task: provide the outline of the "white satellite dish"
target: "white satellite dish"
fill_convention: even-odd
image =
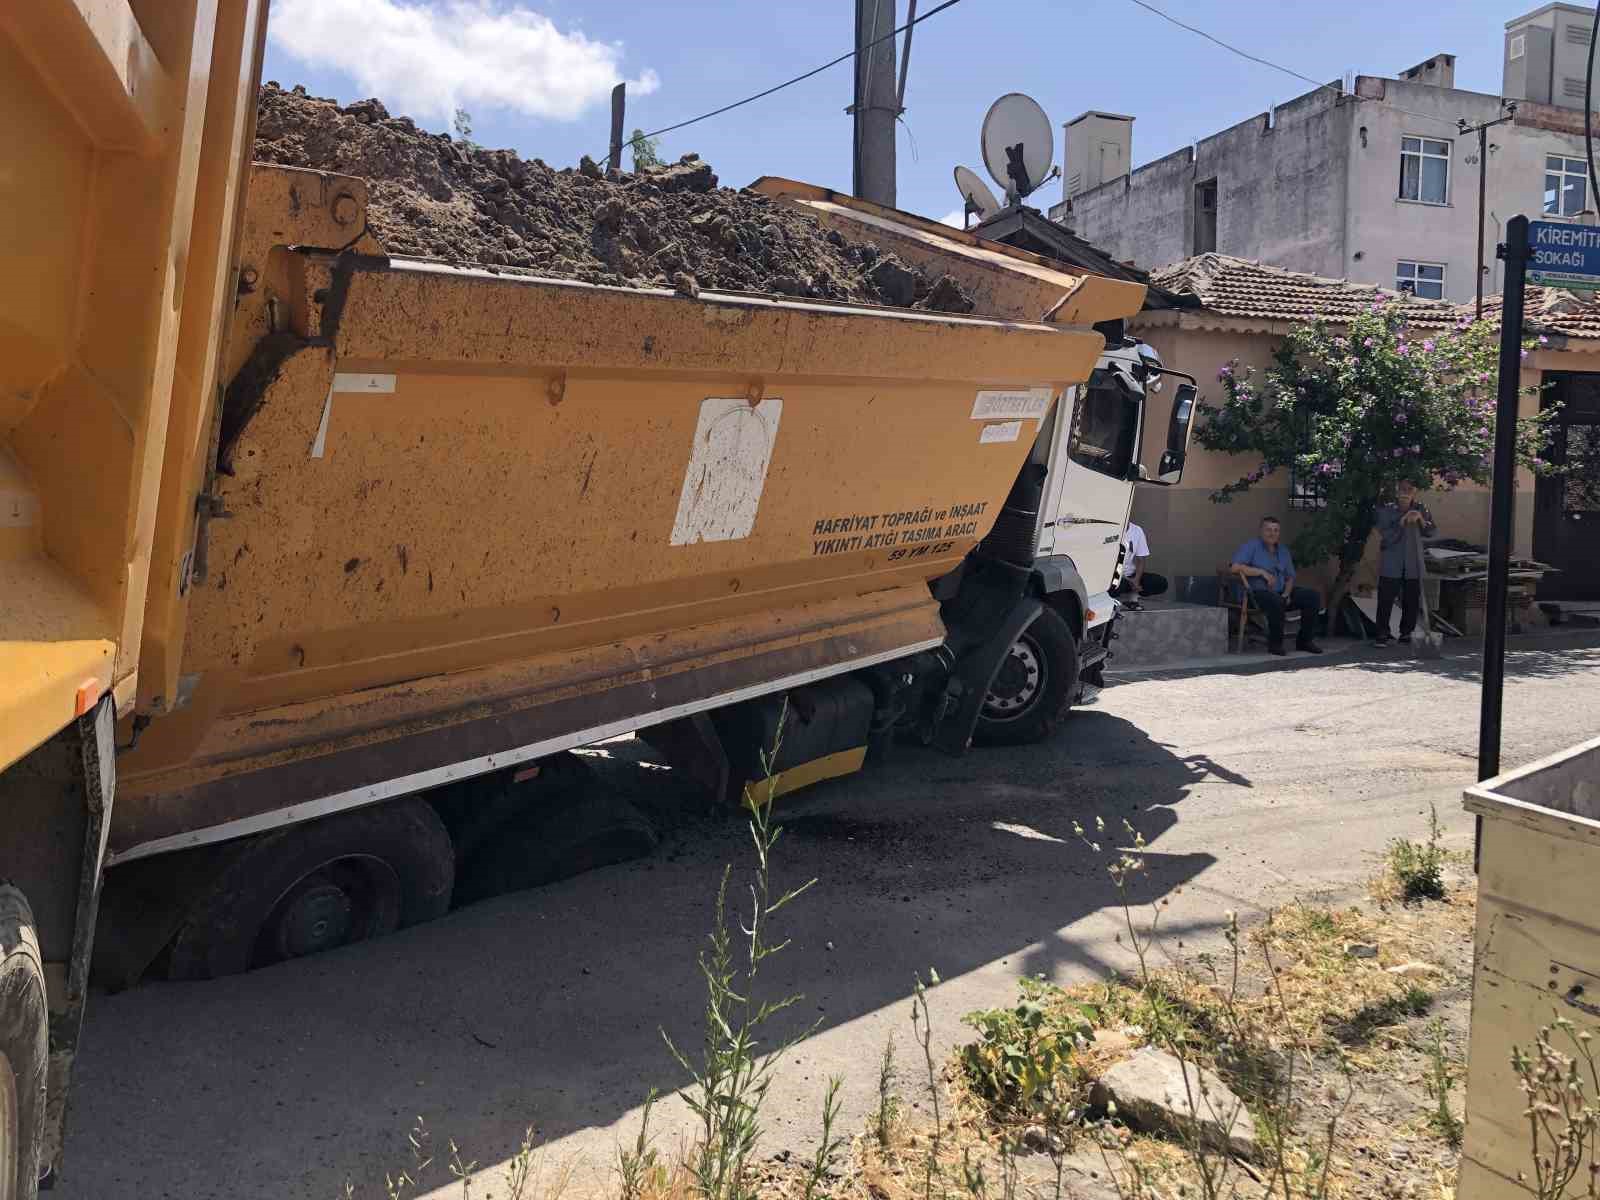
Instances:
[[[1002,208],[992,191],[972,169],[959,165],[954,168],[954,176],[956,185],[966,204],[967,209],[976,213],[982,221]]]
[[[989,109],[982,126],[981,144],[984,161],[992,177],[1005,189],[1009,201],[1023,198],[1043,184],[1049,178],[1053,157],[1053,132],[1048,116],[1032,98],[1022,93],[1009,93],[999,98]]]

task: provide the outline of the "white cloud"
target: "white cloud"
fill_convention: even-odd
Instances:
[[[960,229],[964,228],[965,222],[964,218],[965,216],[964,209],[956,209],[940,218],[940,223]]]
[[[281,50],[310,66],[332,68],[353,78],[365,94],[377,95],[391,111],[421,119],[450,117],[458,106],[474,112],[500,107],[537,118],[572,120],[605,97],[620,79],[621,44],[593,40],[578,31],[561,32],[549,18],[523,5],[472,0],[274,0],[268,34]],[[647,69],[628,82],[630,96],[652,93],[660,84],[655,71]]]

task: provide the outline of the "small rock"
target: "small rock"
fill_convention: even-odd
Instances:
[[[1184,1065],[1174,1056],[1149,1045],[1105,1072],[1093,1086],[1090,1099],[1102,1109],[1114,1104],[1117,1112],[1135,1130],[1180,1134],[1195,1130],[1206,1143],[1249,1160],[1258,1157],[1255,1123],[1244,1103],[1214,1073],[1189,1063],[1186,1082]]]
[[[832,952],[835,948],[834,943],[831,941],[827,941],[825,944],[825,950]]]
[[[954,278],[947,274],[940,277],[934,284],[925,298],[918,303],[918,307],[934,311],[960,314],[972,312],[976,304]]]
[[[1380,953],[1377,944],[1364,942],[1349,942],[1344,945],[1343,952],[1346,957],[1354,959],[1375,959]]]
[[[389,119],[390,115],[384,105],[374,97],[355,101],[345,107],[344,112],[365,124],[372,124]]]
[[[646,168],[647,181],[668,192],[678,192],[682,191],[706,193],[716,188],[718,180],[710,165],[693,154],[688,154],[672,165]]]
[[[868,273],[868,277],[877,288],[887,303],[899,306],[909,306],[915,299],[917,275],[891,257],[879,260]]]
[[[679,271],[674,275],[672,280],[675,291],[680,295],[696,299],[700,294],[700,287],[695,277],[687,272]]]
[[[1058,1150],[1059,1139],[1055,1138],[1042,1125],[1030,1125],[1023,1132],[1021,1141],[1024,1148],[1035,1153],[1047,1154]]]
[[[1441,968],[1435,965],[1416,961],[1413,961],[1387,968],[1386,973],[1403,978],[1412,979],[1428,978],[1440,976],[1444,973]]]

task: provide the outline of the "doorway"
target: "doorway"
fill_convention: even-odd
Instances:
[[[1564,471],[1555,477],[1541,477],[1536,481],[1533,532],[1533,557],[1558,569],[1543,578],[1537,594],[1540,600],[1600,601],[1600,373],[1546,372],[1542,406],[1562,405],[1554,426],[1549,458]]]

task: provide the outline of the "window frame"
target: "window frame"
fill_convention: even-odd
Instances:
[[[1451,203],[1451,189],[1453,181],[1453,158],[1454,140],[1427,136],[1420,134],[1402,133],[1397,198],[1399,202],[1421,204],[1434,207],[1448,207]],[[1444,179],[1443,200],[1424,199],[1424,165],[1429,159],[1444,162]],[[1406,161],[1410,156],[1417,159],[1416,177],[1418,194],[1414,197],[1405,195]],[[1428,149],[1429,144],[1445,146],[1444,153],[1437,153]],[[1417,149],[1406,149],[1408,141],[1417,143]]]
[[[1548,207],[1549,201],[1544,202],[1543,215],[1547,216],[1572,218],[1579,217],[1590,206],[1588,169],[1585,160],[1566,155],[1547,152],[1544,173],[1547,196],[1550,190],[1549,183],[1553,177],[1559,181],[1555,194],[1557,207],[1554,211]],[[1583,198],[1577,212],[1566,212],[1563,208],[1566,191],[1564,181],[1574,177],[1578,180]],[[1551,171],[1550,160],[1559,160],[1562,164],[1560,171]]]
[[[1077,389],[1067,447],[1069,460],[1079,466],[1110,478],[1127,481],[1131,478],[1139,455],[1143,407],[1138,396],[1132,393],[1114,370],[1095,368],[1089,381]],[[1117,444],[1104,454],[1084,450],[1083,432],[1092,397],[1107,394],[1121,405],[1117,430]]]
[[[1447,283],[1447,264],[1423,260],[1396,260],[1395,277],[1395,290],[1408,293],[1423,299],[1446,299],[1445,290]],[[1437,282],[1439,289],[1438,297],[1424,295],[1417,291],[1417,285],[1422,282],[1432,283]],[[1438,270],[1439,276],[1437,280],[1424,280],[1420,272],[1425,268]],[[1408,281],[1401,268],[1407,266],[1412,267],[1412,272]],[[1410,288],[1403,286],[1407,281],[1411,284]]]

